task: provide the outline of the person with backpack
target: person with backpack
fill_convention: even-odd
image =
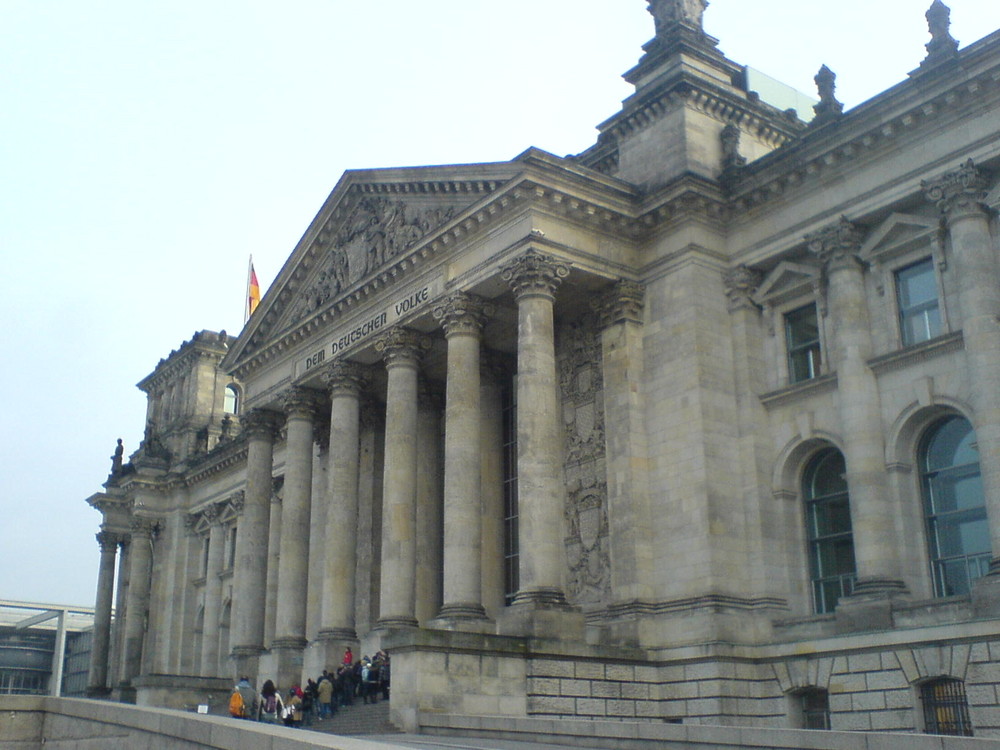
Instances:
[[[272,680],[267,679],[261,689],[261,695],[259,705],[259,711],[258,720],[265,723],[277,724],[284,709],[284,704]]]
[[[255,717],[258,709],[256,692],[251,685],[248,677],[244,676],[240,680],[235,687],[230,699],[229,709],[230,715],[236,718],[249,719]]]

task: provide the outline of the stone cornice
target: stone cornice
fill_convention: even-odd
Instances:
[[[963,331],[958,331],[939,336],[922,343],[894,351],[868,360],[867,364],[876,375],[901,369],[940,356],[963,351],[964,347]]]
[[[153,372],[137,384],[138,388],[147,393],[155,393],[192,369],[195,359],[206,358],[221,361],[228,350],[230,339],[225,332],[200,331],[189,340],[183,343],[177,350],[173,350],[166,358],[160,360]]]
[[[920,86],[910,81],[905,81],[872,100],[845,113],[837,123],[807,132],[801,139],[769,154],[741,169],[730,183],[733,211],[740,212],[782,198],[790,190],[799,190],[803,184],[819,181],[829,174],[839,174],[846,164],[868,157],[875,158],[900,139],[918,137],[927,129],[940,127],[941,120],[956,116],[956,111],[967,106],[981,106],[984,96],[1000,96],[1000,69],[995,67],[964,78],[956,73],[956,66],[942,65],[927,78],[939,76],[950,85],[929,95],[925,93],[933,86],[923,79]],[[957,68],[963,75],[969,66]],[[909,97],[909,104],[900,106]]]
[[[836,373],[830,373],[798,383],[792,384],[770,392],[760,395],[761,402],[766,409],[771,410],[796,401],[801,401],[836,389],[838,383]]]
[[[227,443],[207,454],[195,464],[185,478],[185,484],[190,487],[200,483],[214,476],[245,464],[248,452],[248,447],[245,440],[239,439],[234,441]]]

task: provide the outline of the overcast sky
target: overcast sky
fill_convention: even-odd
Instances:
[[[165,356],[199,329],[241,330],[247,259],[251,253],[265,290],[345,169],[509,160],[531,145],[565,156],[593,144],[596,125],[614,113],[631,89],[619,76],[635,64],[654,29],[643,0],[306,0],[219,2],[208,0],[0,0],[0,255],[6,282],[0,295],[3,352],[0,505],[0,598],[93,606],[97,568],[99,514],[84,502],[106,479],[116,438],[132,453],[142,436],[145,398],[134,386]],[[901,80],[924,59],[928,0],[712,0],[704,24],[727,55],[813,95],[816,70],[825,63],[837,73],[838,95],[849,109]],[[1000,27],[1000,4],[994,0],[951,0],[953,33],[963,47]]]

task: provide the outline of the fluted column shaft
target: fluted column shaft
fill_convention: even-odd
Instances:
[[[337,362],[324,373],[331,400],[327,522],[326,527],[326,551],[320,636],[326,640],[355,641],[356,541],[358,517],[360,411],[360,396],[365,380],[363,367],[349,362]]]
[[[448,346],[445,419],[445,438],[443,588],[443,604],[439,617],[482,620],[486,616],[482,601],[480,496],[481,490],[480,427],[480,344],[486,308],[482,300],[458,292],[432,310],[444,329]]]
[[[513,602],[564,605],[566,601],[562,585],[564,562],[564,492],[557,387],[554,340],[554,294],[569,270],[566,266],[534,251],[530,251],[503,269],[503,276],[511,285],[518,307],[517,395],[518,483],[519,511],[520,588]]]
[[[265,606],[272,483],[273,446],[276,429],[275,414],[256,409],[243,418],[242,425],[248,439],[247,474],[242,514],[237,525],[234,574],[234,597],[232,619],[232,634],[233,652],[237,659],[237,672],[256,678],[256,665],[254,659],[264,648]]]
[[[219,665],[219,643],[218,634],[220,622],[222,587],[220,576],[222,570],[224,550],[224,532],[217,507],[209,507],[204,513],[210,525],[209,532],[207,562],[205,573],[202,647],[200,658],[200,675],[205,676],[217,676]]]
[[[990,228],[989,211],[985,204],[986,183],[970,159],[958,170],[924,185],[928,198],[936,202],[946,218],[959,290],[959,303],[962,314],[962,329],[971,386],[971,400],[974,411],[973,420],[979,450],[980,468],[990,530],[992,553],[990,577],[1000,575],[1000,275]]]
[[[835,321],[831,359],[837,373],[841,421],[858,580],[856,593],[890,592],[903,589],[892,505],[889,498],[879,394],[876,378],[866,362],[872,355],[871,326],[864,286],[863,265],[856,253],[860,250],[860,237],[855,227],[845,219],[807,239],[809,249],[827,264],[829,316]]]
[[[100,546],[100,561],[95,605],[94,632],[92,643],[88,687],[91,692],[102,692],[107,689],[109,664],[112,607],[115,579],[115,563],[118,545],[120,541],[118,535],[105,531],[97,533],[97,540]]]
[[[286,400],[287,424],[284,491],[282,511],[275,638],[271,648],[302,649],[306,643],[305,635],[311,498],[314,425],[316,403],[313,395],[303,389],[294,388]]]
[[[398,328],[390,331],[376,343],[376,348],[383,355],[388,375],[383,493],[382,559],[379,627],[407,627],[416,625],[415,603],[417,452],[417,424],[418,366],[421,346],[419,336],[405,329]]]
[[[123,682],[128,684],[140,673],[144,638],[146,629],[146,619],[149,601],[152,566],[152,539],[154,526],[153,522],[145,519],[137,519],[133,524],[131,533],[129,582],[127,612],[124,637]]]

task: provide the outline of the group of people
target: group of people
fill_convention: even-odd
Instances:
[[[347,647],[341,663],[333,673],[325,668],[316,681],[309,677],[305,686],[294,685],[282,696],[270,678],[264,682],[258,695],[247,677],[242,677],[235,687],[230,699],[230,714],[235,717],[294,727],[310,726],[314,720],[322,721],[333,717],[339,707],[350,706],[358,696],[366,703],[377,703],[379,696],[388,701],[390,686],[390,660],[388,654],[380,649],[372,659],[366,656],[355,662],[351,649]]]

